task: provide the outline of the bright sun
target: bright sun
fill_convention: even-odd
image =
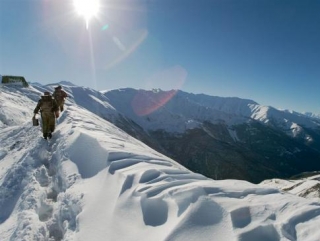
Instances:
[[[74,5],[75,7],[77,12],[85,18],[86,24],[86,26],[88,29],[89,21],[92,17],[96,16],[98,12],[100,7],[99,0],[74,0]]]

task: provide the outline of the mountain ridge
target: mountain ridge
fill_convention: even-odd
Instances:
[[[317,161],[320,156],[320,137],[318,120],[296,112],[292,113],[277,110],[271,107],[261,106],[251,100],[243,100],[239,98],[212,97],[201,94],[197,95],[175,90],[167,91],[155,90],[147,91],[128,88],[116,90],[99,92],[89,88],[68,85],[63,87],[70,97],[65,105],[76,104],[109,121],[154,149],[176,160],[191,170],[215,179],[228,179],[233,178],[246,180],[257,183],[263,180],[273,178],[288,178],[293,175],[308,171],[314,171],[320,168]],[[42,92],[46,90],[53,91],[55,84],[43,86],[34,85],[35,90]],[[32,99],[37,100],[33,93]]]
[[[103,91],[103,94],[107,96],[112,104],[117,107],[118,110],[123,112],[132,119],[138,120],[137,116],[143,116],[138,112],[134,113],[134,109],[130,109],[127,105],[128,103],[132,105],[136,98],[141,98],[140,102],[152,102],[155,106],[155,111],[161,112],[162,115],[167,114],[166,118],[170,117],[169,113],[180,111],[184,111],[183,114],[186,118],[192,119],[194,117],[199,118],[203,121],[208,119],[217,121],[221,120],[230,125],[240,122],[241,124],[251,119],[257,120],[266,124],[272,119],[274,121],[281,119],[292,120],[289,124],[297,122],[302,125],[313,128],[320,127],[320,121],[315,122],[314,118],[309,118],[310,116],[295,112],[282,111],[269,106],[262,106],[252,100],[235,97],[224,97],[210,96],[202,94],[194,94],[176,90],[155,92],[151,91],[130,89],[121,89],[119,90]],[[209,117],[197,115],[194,112],[204,112],[203,109],[214,112]],[[190,108],[190,102],[195,110],[191,114],[185,110],[184,105]],[[117,103],[112,101],[112,96],[117,94]],[[159,93],[164,93],[162,99],[154,96],[159,95]],[[163,129],[171,131],[176,131],[164,126]],[[170,106],[171,102],[176,102],[175,106]],[[164,99],[168,96],[172,97],[169,100]],[[163,128],[158,124],[155,128]],[[165,101],[165,108],[163,105],[162,101]],[[148,129],[153,129],[153,127],[145,127]],[[140,122],[142,126],[147,124]],[[118,101],[124,102],[121,105]],[[153,116],[150,112],[148,116]],[[235,122],[234,118],[239,118]],[[125,94],[127,98],[123,98]],[[284,125],[283,122],[279,125]],[[147,109],[149,106],[145,106]]]
[[[0,139],[1,144],[0,155],[0,240],[5,241],[15,240],[78,241],[91,240],[95,241],[114,240],[132,241],[136,240],[145,241],[193,240],[204,241],[214,239],[229,241],[280,240],[312,241],[320,238],[319,226],[320,208],[319,200],[309,195],[318,186],[315,179],[309,179],[305,184],[284,182],[277,188],[276,180],[258,185],[241,180],[214,180],[189,170],[126,133],[106,119],[120,114],[110,104],[104,103],[104,96],[92,90],[80,87],[64,87],[70,96],[66,102],[66,107],[60,116],[52,139],[48,141],[42,138],[40,126],[32,126],[32,112],[43,90],[52,90],[53,86],[44,86],[40,91],[32,87],[26,89],[2,88],[0,94],[1,112]],[[227,129],[216,128],[212,123],[207,122],[204,138],[215,137],[217,141],[228,133]],[[216,142],[217,146],[230,150],[231,136],[229,141]],[[305,192],[300,192],[304,186],[311,187]],[[195,128],[188,131],[197,132],[205,130]],[[81,99],[82,95],[86,102],[83,108]],[[104,113],[105,117],[98,115]],[[96,114],[87,109],[93,110]]]

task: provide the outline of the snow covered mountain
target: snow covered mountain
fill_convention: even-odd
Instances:
[[[189,169],[215,179],[240,179],[258,183],[263,180],[274,178],[287,178],[302,172],[320,170],[320,136],[319,119],[291,111],[281,111],[274,108],[260,105],[253,101],[236,98],[226,98],[203,95],[196,95],[179,91],[166,91],[156,90],[150,91],[126,89],[99,92],[88,88],[80,87],[65,81],[64,89],[71,95],[67,104],[76,104],[111,122],[124,131],[148,145],[148,146],[177,161]],[[39,91],[48,90],[52,91],[56,84],[45,86],[35,83],[34,88]]]
[[[129,89],[130,88],[102,92],[108,97],[110,103],[118,110],[147,130],[156,130],[161,129],[169,132],[178,133],[184,132],[188,129],[200,126],[204,121],[208,121],[212,123],[224,123],[229,126],[246,123],[255,120],[268,125],[276,127],[280,127],[292,136],[296,136],[302,127],[313,128],[320,128],[320,121],[309,117],[311,115],[306,115],[295,112],[283,111],[267,106],[262,106],[251,100],[242,99],[234,97],[220,97],[188,93],[178,90],[166,91],[156,90],[152,91]],[[306,141],[311,141],[306,135]]]
[[[315,114],[311,112],[308,112],[304,113],[305,115],[310,117],[320,119],[320,114]]]
[[[101,101],[100,94],[85,88],[64,86],[70,97],[67,101],[65,110],[60,117],[52,140],[46,141],[41,138],[40,127],[31,126],[32,112],[41,93],[38,89],[51,89],[51,86],[23,88],[18,89],[2,86],[0,90],[0,144],[0,241],[19,240],[55,241],[59,240],[96,241],[114,240],[131,241],[135,240],[146,241],[153,240],[158,241],[212,240],[227,241],[284,240],[314,241],[320,239],[320,203],[290,194],[273,187],[252,184],[242,180],[231,180],[215,181],[204,176],[190,171],[171,159],[152,149],[88,109],[104,114],[106,118],[115,118],[120,114],[109,104]]]
[[[128,89],[121,89],[104,92],[110,104],[127,117],[139,125],[153,137],[165,151],[164,153],[178,161],[190,169],[216,179],[235,178],[259,182],[268,178],[279,177],[286,178],[301,172],[319,170],[320,166],[320,119],[312,118],[306,115],[295,112],[283,111],[267,106],[262,106],[251,100],[232,98],[213,97],[201,94],[196,95],[179,91],[165,91],[157,90],[151,91]]]

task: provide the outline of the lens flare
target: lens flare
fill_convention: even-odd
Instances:
[[[174,66],[164,70],[160,72],[155,74],[150,80],[150,85],[155,86],[159,86],[160,82],[166,89],[170,88],[170,91],[163,91],[159,89],[155,89],[152,91],[139,91],[133,98],[131,103],[133,111],[139,116],[143,116],[148,115],[156,111],[167,104],[168,101],[174,97],[178,89],[180,89],[186,80],[188,73],[183,67],[179,66]]]
[[[112,68],[118,64],[132,54],[144,41],[147,37],[148,35],[148,31],[144,29],[138,38],[138,39],[129,46],[124,46],[117,37],[113,37],[113,40],[119,49],[123,51],[122,52],[116,59],[115,58],[112,62],[108,63],[105,69],[108,70]]]
[[[134,111],[138,116],[144,116],[150,114],[166,104],[172,97],[176,94],[177,90],[173,90],[169,91],[159,91],[156,93],[152,91],[139,91],[135,97],[133,99],[131,104]]]
[[[109,27],[109,25],[107,24],[102,27],[102,31],[104,31],[108,29]]]

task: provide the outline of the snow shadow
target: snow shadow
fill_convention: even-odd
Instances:
[[[141,205],[144,223],[148,226],[158,226],[162,225],[166,223],[168,218],[168,204],[161,198],[146,198],[146,197],[141,199]]]
[[[134,175],[128,175],[126,178],[126,179],[123,185],[121,190],[120,195],[124,193],[124,192],[132,187],[134,179]]]
[[[212,200],[205,196],[201,196],[195,203],[192,207],[190,211],[190,213],[186,214],[190,217],[187,218],[188,222],[192,222],[195,226],[209,226],[213,225],[218,224],[220,223],[224,216],[224,211],[221,206]]]
[[[24,188],[25,183],[22,181],[27,179],[27,166],[21,165],[21,163],[14,165],[10,170],[9,170],[2,183],[0,187],[0,224],[4,222],[9,218],[15,207],[23,191],[23,186]]]
[[[110,164],[109,173],[112,174],[113,174],[118,170],[126,168],[141,162],[141,160],[131,159],[126,159],[118,161],[114,161]]]
[[[170,235],[164,241],[185,240],[204,240],[198,230],[212,230],[215,235],[209,240],[224,240],[222,241],[233,240],[231,239],[221,239],[221,237],[226,237],[225,230],[217,228],[215,228],[223,223],[224,227],[228,230],[228,221],[227,217],[226,212],[221,206],[212,200],[204,196],[203,196],[190,206],[189,212],[187,212],[185,217],[182,218],[180,222]],[[256,240],[262,241],[259,239],[251,239]]]
[[[189,206],[193,204],[194,203],[196,203],[201,196],[205,195],[205,193],[204,189],[200,187],[197,187],[195,188],[183,191],[179,191],[174,194],[173,197],[178,207],[178,211],[177,215],[180,216],[189,208]]]
[[[243,233],[239,236],[239,241],[249,241],[253,240],[266,241],[279,241],[280,239],[279,235],[277,232],[277,231],[273,225],[269,224],[263,226],[259,226],[247,232]]]
[[[165,160],[158,159],[158,160],[150,158],[150,157],[142,155],[136,155],[132,153],[120,152],[110,152],[108,162],[110,165],[109,169],[109,173],[114,174],[116,171],[127,168],[134,165],[142,162],[162,166],[168,167],[172,167],[172,164]]]
[[[320,209],[316,207],[316,208],[306,211],[302,212],[298,210],[297,209],[297,214],[294,215],[287,220],[287,223],[284,224],[282,228],[282,232],[286,234],[286,236],[291,238],[295,240],[297,239],[297,228],[296,226],[301,223],[303,223],[316,217],[320,214]]]
[[[248,207],[242,207],[237,209],[236,209],[230,212],[231,220],[234,228],[243,228],[250,224],[251,222],[251,217],[250,208]]]
[[[141,175],[139,182],[140,183],[146,183],[151,181],[157,178],[161,175],[161,172],[155,169],[151,169],[146,171]]]
[[[0,160],[2,160],[7,154],[7,152],[5,151],[0,150]]]
[[[16,204],[22,192],[22,189],[20,189],[18,190],[12,194],[12,196],[2,198],[0,198],[4,200],[0,200],[0,224],[4,223],[10,216],[15,207]],[[2,191],[0,188],[0,193],[2,193]]]
[[[84,133],[80,133],[80,134],[74,141],[68,149],[69,155],[70,160],[76,164],[79,172],[82,178],[88,178],[92,177],[102,170],[107,167],[108,155],[108,151],[101,147],[98,141],[92,137]]]

